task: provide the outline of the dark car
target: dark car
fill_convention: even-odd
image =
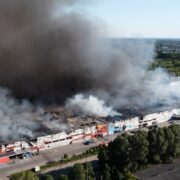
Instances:
[[[88,145],[94,142],[92,140],[88,140],[86,141],[82,144],[87,145]]]

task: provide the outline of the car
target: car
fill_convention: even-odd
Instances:
[[[87,145],[92,144],[94,142],[92,140],[88,140],[86,141],[82,144]]]

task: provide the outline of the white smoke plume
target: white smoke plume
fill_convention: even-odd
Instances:
[[[149,84],[150,93],[151,93],[148,99],[150,105],[152,105],[160,103],[164,105],[164,106],[168,106],[170,107],[180,105],[179,101],[180,99],[180,80],[177,78],[170,76],[167,72],[160,68],[161,69],[157,69],[146,74],[150,77],[147,80],[147,84]]]
[[[7,141],[17,140],[21,140],[23,137],[26,138],[32,138],[38,135],[39,134],[46,133],[44,132],[38,132],[39,128],[43,125],[51,130],[62,130],[67,128],[62,124],[63,125],[61,125],[56,122],[52,122],[50,121],[51,115],[47,114],[45,116],[44,111],[41,107],[36,107],[34,106],[26,100],[24,100],[20,102],[11,96],[10,91],[4,88],[0,88],[0,128],[1,126],[0,135],[0,142]],[[41,131],[43,131],[42,128]]]
[[[99,99],[96,97],[92,95],[90,95],[87,97],[86,97],[82,94],[77,94],[72,98],[68,99],[67,104],[66,102],[66,107],[71,109],[78,113],[82,113],[88,115],[93,115],[102,117],[111,116],[115,116],[120,115],[120,114],[112,109],[112,107],[110,107],[106,106],[104,101]]]
[[[0,135],[0,139],[3,140],[11,140],[16,139],[20,137],[24,136],[32,138],[33,136],[33,131],[35,131],[38,127],[38,125],[34,122],[32,120],[32,114],[28,113],[31,112],[33,107],[26,101],[21,102],[23,103],[18,103],[15,99],[11,97],[7,89],[0,88],[0,128],[1,126]]]

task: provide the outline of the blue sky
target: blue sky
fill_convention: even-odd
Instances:
[[[92,15],[101,19],[106,23],[108,31],[106,35],[110,36],[119,37],[134,37],[167,38],[180,38],[180,0],[90,0],[93,2],[86,5],[86,10]]]

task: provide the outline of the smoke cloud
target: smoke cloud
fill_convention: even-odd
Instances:
[[[4,0],[0,0],[0,86],[9,88],[15,97],[21,99],[26,98],[32,101],[46,103],[64,103],[66,99],[80,93],[85,94],[94,94],[86,98],[82,95],[75,96],[75,100],[79,99],[80,107],[84,102],[87,106],[92,99],[98,104],[99,108],[102,107],[111,112],[111,106],[119,109],[123,107],[138,108],[152,107],[158,104],[166,104],[170,105],[180,100],[180,91],[174,89],[175,85],[171,84],[172,79],[167,73],[161,70],[148,71],[149,64],[153,61],[154,51],[154,42],[150,40],[111,39],[99,38],[99,33],[103,31],[98,21],[86,14],[72,9],[78,4],[82,4],[84,1],[62,0],[33,0],[29,1],[25,0],[16,0],[10,1]],[[93,105],[92,109],[97,107]],[[104,102],[108,103],[105,106]],[[96,101],[94,97],[97,97]]]
[[[91,115],[92,115],[103,117],[110,116],[114,116],[121,115],[117,112],[113,111],[114,110],[110,107],[108,107],[106,106],[104,101],[97,98],[91,95],[88,98],[84,97],[84,95],[80,94],[76,95],[75,94],[74,98],[71,98],[67,101],[66,108],[71,109],[75,112],[80,113]]]
[[[35,101],[41,101],[44,103],[55,103],[63,102],[68,97],[77,93],[91,91],[96,92],[100,90],[106,91],[114,96],[124,85],[130,83],[132,87],[137,86],[136,79],[137,74],[143,75],[140,70],[146,65],[153,52],[152,43],[131,41],[125,42],[124,40],[120,40],[119,44],[110,42],[105,39],[98,39],[98,33],[103,30],[98,25],[99,22],[94,22],[90,16],[72,10],[77,3],[82,3],[82,1],[42,0],[34,0],[30,1],[22,0],[16,0],[12,1],[0,0],[0,55],[0,85],[11,89],[14,94],[17,98],[28,98]],[[134,90],[131,87],[131,92]]]
[[[3,142],[11,141],[16,140],[21,140],[25,138],[33,138],[48,132],[47,130],[52,131],[58,130],[59,131],[64,130],[68,127],[66,125],[60,124],[56,120],[52,122],[51,120],[53,116],[49,114],[45,114],[44,110],[40,107],[36,107],[31,104],[26,100],[20,101],[13,98],[8,90],[3,88],[0,88],[0,125],[1,129],[0,134],[0,143]]]
[[[90,16],[72,10],[77,3],[82,3],[82,1],[70,1],[55,0],[51,1],[45,0],[34,0],[30,1],[22,0],[16,0],[12,1],[0,0],[0,23],[1,27],[0,34],[0,85],[9,88],[17,98],[26,98],[36,101],[41,101],[44,103],[63,103],[66,98],[78,93],[89,92],[96,93],[102,91],[110,97],[125,97],[116,104],[120,104],[126,101],[126,95],[129,99],[129,94],[133,95],[133,99],[143,92],[140,87],[144,78],[148,64],[152,60],[153,52],[153,42],[130,40],[114,40],[110,41],[106,39],[98,38],[99,32],[103,31],[98,24],[100,22],[94,22]],[[103,99],[108,97],[99,97]]]
[[[16,0],[8,2],[5,0],[0,0],[0,40],[0,85],[10,88],[16,97],[21,98],[29,98],[32,100],[39,100],[46,102],[62,101],[73,92],[77,92],[81,89],[87,89],[87,79],[86,70],[88,69],[83,62],[87,50],[94,30],[94,25],[88,21],[81,14],[69,12],[68,8],[72,7],[78,2],[70,0],[69,1],[55,0],[34,0],[30,1],[22,0]],[[75,86],[71,83],[74,82]]]
[[[17,101],[11,97],[10,96],[9,92],[5,89],[0,89],[0,124],[1,128],[0,135],[0,139],[3,140],[11,139],[11,140],[24,136],[33,138],[33,131],[37,130],[38,129],[38,125],[34,122],[32,120],[32,114],[31,114],[27,112],[31,112],[33,108],[27,101],[23,101],[20,105]]]

